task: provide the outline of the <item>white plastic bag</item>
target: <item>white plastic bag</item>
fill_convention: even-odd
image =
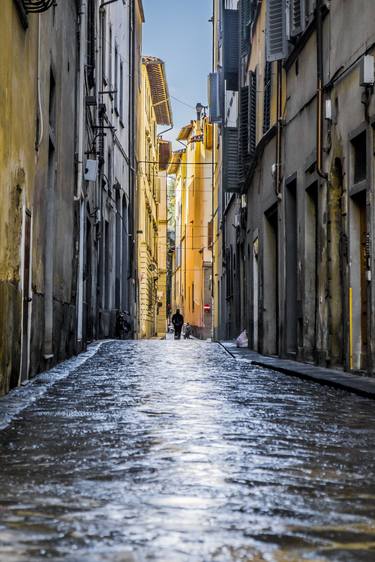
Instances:
[[[236,345],[239,349],[240,348],[248,347],[248,337],[246,329],[241,332],[241,334],[237,337],[236,341]]]

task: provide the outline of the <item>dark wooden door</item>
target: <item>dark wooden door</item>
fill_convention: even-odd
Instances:
[[[366,203],[365,196],[361,199],[360,212],[360,253],[361,297],[361,369],[366,368],[367,338],[367,262],[367,224]]]
[[[24,252],[23,261],[24,265],[23,272],[23,310],[22,333],[22,357],[21,380],[22,382],[28,379],[29,371],[29,332],[30,310],[31,295],[30,292],[31,270],[31,212],[26,209],[25,216],[24,247]]]

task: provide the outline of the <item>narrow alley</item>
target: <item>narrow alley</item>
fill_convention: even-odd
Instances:
[[[338,561],[374,561],[375,540],[375,414],[373,401],[250,366],[249,362],[233,359],[218,344],[196,341],[146,341],[110,341],[102,344],[94,355],[44,391],[0,433],[0,559],[9,562],[62,561],[161,562]],[[43,376],[33,385],[43,387]]]

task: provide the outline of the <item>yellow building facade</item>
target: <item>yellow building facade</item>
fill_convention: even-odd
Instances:
[[[155,57],[143,57],[140,100],[137,190],[137,261],[138,265],[137,282],[137,301],[138,305],[137,338],[147,338],[165,335],[167,324],[166,299],[167,223],[167,208],[166,169],[168,162],[169,143],[162,140],[157,130],[158,126],[172,127],[172,113],[163,61]]]
[[[172,298],[172,310],[179,308],[184,316],[184,320],[192,326],[194,335],[201,338],[207,338],[211,336],[212,323],[212,126],[208,122],[208,118],[204,117],[193,121],[181,130],[177,138],[181,142],[186,143],[186,149],[174,152],[168,172],[176,176],[176,202],[175,206],[176,220],[176,235]]]
[[[0,395],[33,377],[36,373],[49,368],[75,352],[75,250],[78,239],[75,227],[75,154],[74,121],[76,114],[75,94],[77,55],[77,3],[73,0],[69,0],[52,9],[49,2],[38,2],[37,13],[25,0],[5,0],[1,6],[0,29],[0,314]],[[70,128],[65,126],[67,122],[73,124]]]
[[[27,345],[29,327],[26,323],[24,331],[22,326],[26,315],[22,305],[23,298],[29,298],[29,286],[25,287],[22,273],[25,254],[22,250],[26,219],[30,233],[30,219],[26,212],[32,205],[32,197],[35,179],[35,120],[28,117],[36,115],[37,54],[38,32],[38,17],[24,22],[15,2],[5,1],[1,9],[0,28],[0,185],[0,384],[0,395],[19,383],[22,368],[21,361],[22,347]]]

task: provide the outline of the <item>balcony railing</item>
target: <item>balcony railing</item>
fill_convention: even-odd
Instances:
[[[56,0],[22,0],[26,12],[29,13],[41,13],[46,11],[51,7],[56,4]]]
[[[47,11],[51,7],[57,4],[56,0],[14,0],[15,5],[17,9],[22,25],[25,30],[28,28],[28,17],[27,17],[29,13],[41,13]]]

